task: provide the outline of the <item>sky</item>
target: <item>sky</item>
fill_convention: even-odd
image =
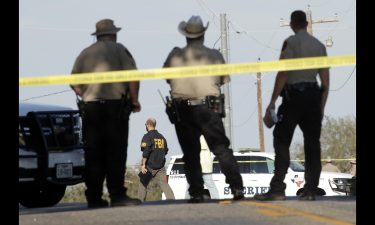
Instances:
[[[200,15],[204,23],[209,22],[209,27],[205,35],[205,45],[211,48],[220,49],[220,14],[225,13],[228,21],[229,37],[229,63],[255,62],[259,58],[263,61],[278,60],[282,42],[294,32],[287,26],[280,27],[280,18],[288,23],[292,10],[306,10],[309,5],[314,21],[334,18],[336,13],[339,22],[313,24],[313,35],[323,43],[331,36],[334,46],[326,48],[329,56],[351,55],[356,53],[356,0],[254,0],[250,1],[232,0],[154,0],[108,0],[104,1],[96,0],[19,0],[19,77],[45,76],[70,74],[74,61],[82,50],[96,41],[90,34],[95,31],[95,22],[105,18],[113,19],[116,26],[122,28],[116,40],[126,46],[135,59],[138,69],[161,68],[169,52],[176,46],[182,47],[186,45],[185,37],[178,32],[177,27],[181,21],[186,21],[193,15]],[[130,118],[128,156],[127,165],[136,165],[141,161],[140,141],[146,132],[144,123],[149,116],[157,119],[157,130],[166,137],[170,150],[168,156],[182,153],[174,128],[164,111],[165,107],[158,93],[159,89],[165,97],[171,88],[164,80],[149,80],[141,82],[139,99],[142,107],[141,112],[132,114]],[[244,147],[259,148],[256,74],[231,74],[231,89],[233,138],[232,147],[234,151]],[[347,116],[356,117],[356,74],[355,65],[331,68],[331,87],[325,111],[325,115],[336,118]],[[75,95],[67,85],[52,85],[48,86],[19,86],[19,102],[57,105],[70,107],[76,110]],[[264,114],[272,93],[276,72],[262,73],[262,109]],[[272,129],[264,128],[265,152],[274,152],[272,141]],[[303,141],[303,135],[297,127],[292,144]],[[275,105],[277,106],[282,102],[280,97]]]

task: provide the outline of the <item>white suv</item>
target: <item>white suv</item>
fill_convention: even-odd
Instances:
[[[238,163],[241,175],[243,180],[245,197],[252,197],[257,193],[264,193],[268,191],[270,187],[269,185],[273,176],[274,166],[274,154],[256,151],[244,150],[233,153]],[[176,199],[184,199],[187,197],[186,193],[188,186],[185,175],[184,168],[183,155],[172,155],[167,170],[167,180],[174,193]],[[352,178],[351,174],[328,172],[322,171],[320,177],[319,188],[322,188],[326,192],[326,196],[340,195],[344,195],[347,193],[344,185],[348,179]],[[299,189],[303,188],[305,182],[304,175],[304,166],[297,162],[291,160],[284,182],[288,185],[285,192],[286,196],[296,196]],[[213,179],[219,192],[220,199],[228,199],[233,197],[230,190],[229,185],[225,183],[225,176],[221,170],[219,164],[215,156],[213,164]]]

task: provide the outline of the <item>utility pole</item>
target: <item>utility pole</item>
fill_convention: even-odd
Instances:
[[[223,119],[226,135],[230,141],[232,147],[233,146],[234,146],[233,142],[234,140],[232,134],[232,113],[231,96],[230,82],[229,82],[223,85],[223,92],[225,96],[225,111],[226,117]],[[225,14],[220,14],[221,28],[221,48],[220,50],[223,55],[224,59],[226,63],[229,63],[229,59],[228,54],[229,56],[228,41],[228,23],[226,18],[226,14],[224,13]]]
[[[310,9],[310,5],[308,5],[307,8],[306,12],[305,10],[306,16],[306,18],[308,22],[307,31],[309,34],[313,35],[313,33],[312,24],[319,23],[337,22],[340,21],[337,18],[337,14],[335,14],[335,18],[331,19],[327,19],[313,20],[312,17],[312,11]],[[285,26],[289,26],[289,23],[283,21],[285,20],[281,19],[280,21],[280,25],[281,27]]]
[[[262,110],[262,85],[261,74],[259,71],[257,74],[257,92],[258,110],[258,119],[259,137],[260,152],[265,152],[264,139],[263,121],[262,116],[263,115]],[[260,60],[260,58],[258,58],[258,63]]]

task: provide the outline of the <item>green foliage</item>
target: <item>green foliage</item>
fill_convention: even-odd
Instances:
[[[84,182],[73,186],[68,186],[66,190],[65,195],[61,201],[62,202],[86,202],[85,194],[84,193],[86,189]],[[138,188],[139,182],[138,171],[133,168],[128,168],[125,177],[125,186],[127,189],[127,195],[133,198],[138,198]],[[162,192],[158,184],[152,179],[149,185],[148,185],[146,201],[152,201],[161,200]],[[103,186],[103,198],[109,201],[109,196],[108,192],[106,188],[106,183]]]
[[[134,170],[128,170],[126,174],[126,175],[125,181],[126,180],[125,186],[128,188],[127,193],[130,197],[137,198],[138,198],[138,190],[139,182],[138,171]],[[152,179],[147,188],[147,192],[146,201],[152,201],[161,200],[162,194],[161,188],[159,186],[157,182],[153,179]]]
[[[65,192],[65,194],[61,202],[86,202],[85,194],[84,193],[86,188],[83,182],[79,184],[71,186],[68,186]]]
[[[356,158],[356,120],[354,117],[348,116],[341,118],[334,118],[327,116],[325,116],[322,127],[321,137],[321,141],[322,159],[326,159],[329,155],[333,160],[333,164],[337,165],[341,172],[349,173],[350,165],[349,161],[336,161],[333,159],[343,159]],[[304,159],[304,146],[302,142],[296,142],[291,149],[292,158]],[[321,164],[324,165],[324,162]]]

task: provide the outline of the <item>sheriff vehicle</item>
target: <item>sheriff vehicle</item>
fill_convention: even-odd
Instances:
[[[256,150],[243,149],[233,153],[238,163],[244,186],[244,191],[245,197],[252,197],[257,193],[264,193],[268,191],[270,187],[269,185],[273,176],[274,166],[274,154],[272,153],[260,152]],[[166,178],[175,195],[176,199],[185,199],[188,186],[185,175],[184,166],[182,155],[175,155],[171,157],[167,170]],[[352,178],[351,174],[328,172],[322,171],[320,177],[319,188],[324,190],[326,196],[343,195],[348,194],[348,187],[344,186]],[[286,196],[296,196],[297,192],[301,191],[305,183],[304,176],[304,166],[296,161],[291,161],[284,181],[287,185],[285,192]],[[221,170],[219,164],[215,156],[213,164],[213,179],[219,192],[220,199],[227,199],[233,197],[229,186],[225,181],[225,176]]]
[[[18,191],[19,203],[27,208],[52,206],[56,204],[63,198],[67,185],[73,185],[83,181],[84,161],[84,152],[81,139],[81,122],[79,112],[70,108],[57,106],[22,103],[19,104],[19,187]]]

